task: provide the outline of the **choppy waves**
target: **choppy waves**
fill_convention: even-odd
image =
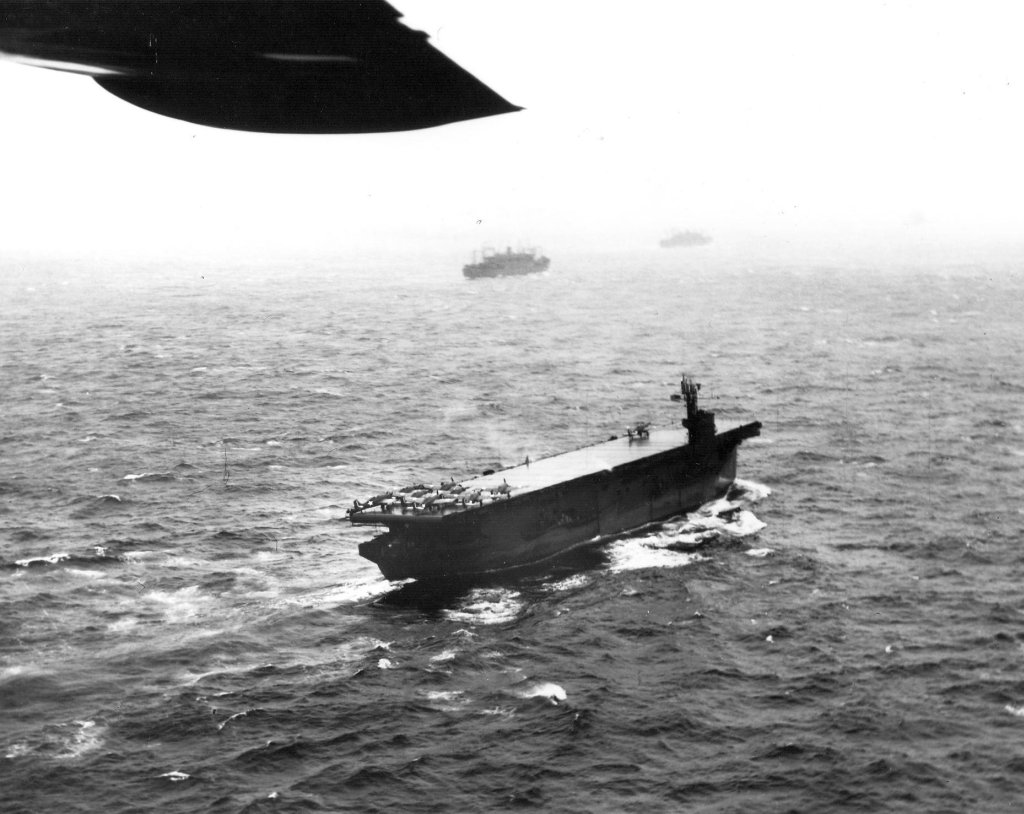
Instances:
[[[341,280],[332,270],[247,277],[197,289],[184,276],[151,285],[133,277],[115,301],[91,284],[20,292],[0,326],[6,410],[0,437],[0,576],[5,603],[0,625],[0,784],[11,811],[501,810],[516,807],[555,811],[926,810],[1000,811],[1024,793],[1014,736],[1022,722],[1018,450],[1021,443],[1019,279],[985,271],[711,267],[699,272],[650,257],[600,267],[567,264],[523,285],[504,279],[470,286],[451,272]],[[740,479],[729,495],[694,512],[604,541],[538,571],[443,587],[390,583],[356,553],[365,531],[347,524],[343,506],[394,483],[433,482],[591,443],[642,417],[664,427],[680,419],[668,398],[682,372],[698,375],[721,428],[761,419],[766,429],[740,448]],[[715,287],[695,308],[693,273]]]

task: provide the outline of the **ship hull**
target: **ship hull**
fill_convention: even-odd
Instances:
[[[470,264],[463,267],[463,273],[466,278],[472,279],[508,276],[519,276],[543,272],[549,267],[551,261],[547,258],[538,258],[532,260],[528,260],[500,265],[493,265],[484,263],[478,264]]]
[[[698,448],[689,444],[482,507],[450,515],[410,518],[409,523],[392,522],[388,532],[360,545],[360,554],[378,565],[385,578],[431,580],[474,577],[532,566],[604,539],[695,508],[726,493],[736,477],[737,446],[747,434],[743,428],[716,436]]]

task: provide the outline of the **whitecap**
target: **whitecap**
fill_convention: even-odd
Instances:
[[[734,487],[742,491],[742,498],[745,502],[754,503],[761,501],[772,494],[772,489],[766,485],[753,481],[737,478],[734,482]]]
[[[24,665],[12,665],[5,667],[0,667],[0,683],[8,679],[15,678],[28,674],[35,674],[36,668]]]
[[[461,690],[456,690],[452,691],[429,691],[424,694],[428,701],[440,711],[449,712],[459,711],[467,705],[468,701]]]
[[[139,622],[139,618],[130,616],[115,621],[108,624],[106,629],[110,633],[120,634],[128,632],[137,626]]]
[[[65,571],[68,575],[87,579],[98,579],[103,577],[104,573],[101,571],[86,569],[81,569],[69,568]]]
[[[395,669],[396,665],[390,659],[384,658],[378,659],[377,665],[378,669],[384,670],[391,669]]]
[[[747,509],[739,509],[738,505],[723,501],[721,506],[711,503],[714,513],[709,515],[704,514],[704,510],[687,516],[687,526],[691,533],[713,531],[732,537],[738,538],[752,535],[765,528],[766,524]]]
[[[200,586],[194,585],[174,591],[153,591],[145,594],[143,598],[163,609],[164,621],[171,623],[179,623],[191,621],[197,617],[202,609],[210,603],[210,598],[200,594]]]
[[[745,552],[747,556],[758,558],[764,558],[774,553],[774,550],[770,548],[759,548],[757,549],[750,549]]]
[[[35,565],[50,564],[56,564],[64,560],[69,559],[71,555],[66,552],[59,552],[52,555],[25,559],[15,561],[16,565],[22,567],[31,567]]]
[[[174,480],[174,473],[166,472],[144,472],[142,473],[125,475],[122,480],[132,482],[146,480]]]
[[[30,753],[31,749],[27,743],[16,743],[11,745],[5,755],[5,759],[16,759],[24,756]]]
[[[426,697],[432,701],[453,701],[461,699],[464,694],[462,690],[454,690],[450,691],[426,691]]]
[[[738,538],[753,535],[765,528],[767,525],[748,510],[742,510],[734,516],[732,520],[724,525],[721,530],[729,536]]]
[[[503,717],[501,718],[512,719],[515,715],[515,709],[510,707],[503,707],[499,706],[485,709],[480,712],[484,715]]]
[[[1009,704],[1007,704],[1004,708],[1006,712],[1007,712],[1016,717],[1020,717],[1024,718],[1024,706],[1015,707]]]
[[[589,584],[590,578],[584,574],[576,574],[550,584],[545,586],[544,590],[550,592],[560,592],[572,590]]]
[[[386,593],[400,583],[389,582],[378,573],[369,575],[363,579],[339,585],[332,586],[296,596],[283,596],[275,598],[278,603],[288,605],[315,606],[358,603]],[[278,558],[277,554],[267,552],[267,559]]]
[[[453,661],[457,655],[457,651],[448,649],[450,650],[445,650],[429,659],[431,663],[441,663]]]
[[[512,621],[518,617],[524,606],[519,592],[502,589],[475,589],[469,595],[466,602],[460,608],[446,610],[445,615],[449,620],[484,624],[499,624]]]
[[[158,776],[162,778],[167,778],[172,782],[179,782],[190,779],[190,775],[180,771],[170,771]]]
[[[556,705],[567,700],[567,693],[561,686],[550,682],[538,682],[521,689],[516,693],[523,698],[531,698],[538,697],[548,699],[552,704]]]
[[[611,559],[610,570],[616,573],[651,568],[676,568],[686,566],[705,559],[702,555],[690,552],[676,551],[671,548],[660,546],[646,538],[631,538],[616,542],[608,550]]]
[[[241,712],[233,714],[220,723],[217,727],[218,731],[223,730],[226,725],[232,721],[241,717],[243,717],[254,710],[254,707]]]
[[[103,744],[103,735],[106,730],[102,727],[97,727],[94,721],[75,721],[67,725],[62,725],[57,728],[61,731],[57,738],[60,751],[54,756],[61,760],[74,759],[100,748]]]
[[[122,553],[122,558],[128,563],[137,562],[153,558],[161,554],[162,552],[151,550],[139,550],[137,551],[127,551]]]

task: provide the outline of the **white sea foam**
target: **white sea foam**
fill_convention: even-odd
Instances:
[[[611,560],[609,568],[614,573],[651,568],[678,568],[706,559],[699,554],[674,550],[654,543],[651,538],[627,538],[613,543],[608,550]]]
[[[457,650],[447,649],[429,659],[431,663],[442,663],[454,661],[457,655]]]
[[[16,565],[22,567],[30,567],[34,565],[49,564],[56,564],[66,559],[70,558],[70,554],[66,552],[60,552],[51,555],[24,559],[15,561]]]
[[[190,775],[180,771],[171,771],[159,775],[159,777],[168,779],[172,782],[181,782],[190,779]]]
[[[365,601],[374,597],[381,596],[394,588],[396,584],[386,580],[378,574],[371,574],[366,577],[341,584],[331,586],[292,596],[277,596],[275,591],[276,602],[283,605],[296,605],[317,607],[327,605],[351,604]]]
[[[462,690],[455,690],[453,691],[430,691],[426,692],[426,697],[432,701],[453,701],[462,698],[464,694]]]
[[[766,485],[754,481],[737,478],[734,482],[734,486],[742,490],[744,502],[755,503],[760,501],[772,494],[771,488]]]
[[[254,710],[254,708],[250,708],[241,712],[233,714],[221,722],[217,727],[218,731],[223,730],[226,725],[233,721],[246,715]]]
[[[22,757],[31,753],[31,747],[26,743],[13,743],[7,750],[4,755],[6,759],[16,759]]]
[[[66,572],[68,575],[85,579],[93,580],[101,578],[105,576],[104,572],[90,569],[84,569],[68,568]]]
[[[193,621],[212,601],[210,597],[201,594],[199,586],[193,585],[174,591],[153,591],[143,595],[144,599],[162,609],[165,623],[178,624]]]
[[[755,534],[765,528],[767,525],[748,510],[742,510],[735,515],[733,519],[722,527],[721,531],[729,536],[738,538],[745,537]]]
[[[514,717],[516,713],[515,708],[499,706],[497,707],[488,708],[481,711],[481,715],[495,716],[510,719]]]
[[[546,591],[554,593],[572,590],[589,584],[591,580],[586,574],[576,574],[550,584],[545,586]]]
[[[751,481],[736,481],[741,497],[737,499],[721,498],[710,502],[685,516],[647,527],[648,533],[614,541],[608,549],[611,559],[610,571],[617,572],[650,568],[668,568],[685,566],[705,559],[693,551],[720,537],[741,538],[756,534],[766,525],[744,506],[759,500],[771,493],[769,488]]]
[[[63,760],[75,759],[100,748],[103,744],[104,727],[98,727],[94,721],[86,720],[76,720],[69,724],[59,725],[55,737],[56,745],[58,750],[54,757]]]
[[[123,559],[127,562],[138,562],[154,558],[160,555],[162,552],[151,550],[140,550],[136,551],[127,551],[122,554]]]
[[[1015,707],[1009,704],[1007,704],[1004,708],[1006,712],[1007,712],[1016,717],[1024,718],[1024,706]]]
[[[125,633],[137,627],[139,619],[133,616],[128,616],[121,619],[115,620],[107,625],[107,632],[118,634]]]
[[[527,685],[516,692],[521,698],[531,698],[538,697],[547,699],[553,704],[567,701],[567,694],[562,686],[549,682],[538,682]]]
[[[12,665],[5,667],[0,667],[0,682],[10,679],[20,677],[27,674],[36,674],[36,668],[25,665]]]
[[[747,556],[758,558],[765,558],[774,553],[774,550],[770,548],[758,548],[756,549],[750,549],[745,552]]]
[[[502,589],[476,589],[470,593],[466,603],[457,609],[449,609],[444,612],[445,616],[452,621],[470,622],[480,624],[499,624],[513,621],[523,611],[524,603],[519,592]]]
[[[453,712],[461,710],[468,704],[468,700],[465,696],[463,691],[459,690],[451,691],[429,691],[425,693],[426,699],[436,708],[441,711],[448,712]]]

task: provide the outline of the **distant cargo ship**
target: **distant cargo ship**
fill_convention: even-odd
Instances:
[[[470,479],[433,486],[421,484],[377,496],[348,510],[351,523],[387,526],[387,532],[359,545],[360,555],[376,563],[386,578],[432,580],[470,577],[538,564],[582,546],[698,507],[727,493],[736,476],[737,448],[743,440],[760,434],[761,423],[754,422],[717,435],[713,413],[697,408],[698,385],[685,377],[674,400],[685,400],[687,416],[682,429],[650,430],[645,424],[629,430],[626,436],[533,461]]]
[[[468,278],[475,278],[522,275],[545,271],[550,263],[550,259],[542,255],[538,255],[536,249],[513,251],[509,246],[504,253],[499,253],[491,249],[483,249],[479,256],[475,255],[473,261],[463,267],[463,274]]]
[[[705,245],[712,242],[712,238],[704,233],[693,231],[676,231],[671,235],[661,240],[659,244],[662,248],[671,248],[683,246],[692,246]]]

